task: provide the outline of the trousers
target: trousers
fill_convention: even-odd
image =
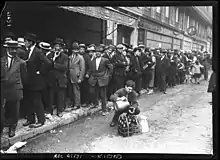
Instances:
[[[42,91],[40,90],[28,90],[27,97],[28,101],[27,120],[33,122],[35,122],[35,112],[37,117],[39,123],[43,123],[45,122],[44,107],[42,101]]]
[[[107,90],[106,86],[102,87],[101,87],[97,84],[93,87],[91,87],[91,91],[94,95],[95,93],[95,98],[97,103],[100,96],[101,100],[102,106],[102,111],[105,112],[106,110],[107,99],[106,94]]]

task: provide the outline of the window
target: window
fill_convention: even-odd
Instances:
[[[160,13],[161,9],[161,7],[156,7],[156,12]]]
[[[174,7],[170,7],[170,23],[171,25],[175,25],[175,8]]]
[[[189,20],[190,22],[189,16],[187,16],[187,29],[189,26]]]
[[[165,16],[168,17],[169,17],[169,7],[166,7],[165,10]]]
[[[197,20],[196,24],[197,36],[198,34],[198,24],[199,24]]]
[[[176,22],[178,22],[179,10],[179,8],[176,8]]]

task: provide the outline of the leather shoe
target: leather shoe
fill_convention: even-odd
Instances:
[[[28,126],[35,123],[36,122],[27,121],[27,122],[22,125],[24,126]]]
[[[44,123],[35,123],[37,124],[33,124],[28,127],[30,128],[38,128],[44,125]]]
[[[59,117],[63,117],[63,113],[58,113],[57,116]]]
[[[113,127],[117,124],[115,122],[111,122],[110,125],[110,127]]]

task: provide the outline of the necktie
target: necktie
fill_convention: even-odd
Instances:
[[[140,66],[138,57],[136,55],[137,64],[138,70],[140,70]]]

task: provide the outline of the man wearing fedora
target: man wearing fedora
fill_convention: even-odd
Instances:
[[[21,70],[25,70],[25,62],[17,56],[17,51],[18,45],[17,41],[11,40],[4,44],[4,46],[6,50],[5,56],[1,58],[1,68],[3,73],[1,73],[1,81],[3,89],[3,96],[6,101],[5,106],[5,117],[8,122],[9,128],[9,137],[11,137],[15,136],[15,132],[19,117],[19,113],[20,101],[23,97],[23,88],[21,76]]]
[[[134,52],[133,50],[134,54],[132,55],[131,62],[131,66],[130,68],[132,72],[132,79],[135,83],[136,84],[135,89],[135,91],[139,94],[140,94],[141,88],[141,81],[143,69],[140,57],[141,55],[141,49],[138,47],[134,48]]]
[[[65,96],[67,85],[67,81],[68,61],[68,56],[67,56],[62,48],[64,43],[63,44],[63,39],[59,38],[56,38],[53,43],[53,50],[55,51],[50,52],[47,56],[52,62],[52,67],[48,74],[49,88],[49,108],[52,115],[53,113],[52,104],[53,106],[54,102],[57,109],[57,115],[58,117],[62,117],[63,115],[62,113],[65,107]]]
[[[79,109],[81,106],[81,100],[80,89],[80,85],[84,78],[85,72],[85,62],[83,57],[80,53],[79,55],[79,47],[78,43],[74,42],[72,45],[72,55],[69,56],[68,68],[69,76],[72,88],[73,94],[72,100],[74,101],[74,105],[75,104],[73,109]]]
[[[41,51],[36,45],[37,37],[35,34],[31,33],[27,33],[25,37],[25,43],[28,50],[28,59],[26,60],[27,66],[27,78],[26,82],[28,82],[24,85],[24,89],[26,93],[26,99],[28,100],[27,115],[27,122],[22,125],[27,126],[28,126],[32,128],[36,128],[41,126],[44,125],[45,121],[44,108],[42,101],[42,91],[46,86],[45,80],[42,74],[42,67],[44,63],[47,64],[51,64],[51,62]],[[38,121],[36,124],[35,120],[35,113],[36,113]]]
[[[103,47],[102,46],[98,46],[96,49],[96,57],[93,59],[92,60],[90,64],[89,62],[89,69],[87,72],[87,77],[89,77],[89,79],[88,81],[92,88],[91,87],[92,92],[96,94],[96,96],[97,102],[100,95],[102,106],[102,114],[104,117],[107,113],[106,105],[107,101],[107,97],[106,96],[107,92],[106,91],[107,85],[108,85],[112,75],[113,70],[113,66],[109,61],[108,59],[101,57],[101,52],[103,51]]]

